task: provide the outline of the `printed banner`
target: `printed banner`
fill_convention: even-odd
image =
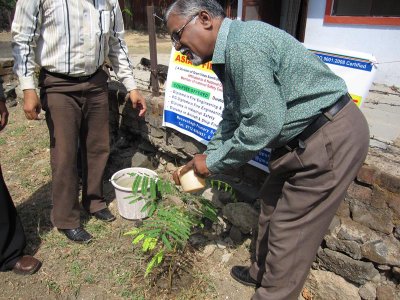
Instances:
[[[163,126],[171,127],[203,143],[207,144],[213,136],[220,121],[223,108],[223,95],[222,84],[212,70],[212,64],[208,63],[200,66],[193,66],[186,56],[172,49],[166,86]],[[360,53],[316,47],[305,45],[311,51],[327,64],[332,71],[345,80],[350,94],[356,104],[360,107],[367,95],[376,71],[375,58],[371,55]],[[270,153],[269,149],[264,149],[253,159],[248,163],[268,172],[268,164]]]
[[[369,54],[345,50],[315,46],[304,44],[308,49],[316,55],[337,75],[344,79],[350,94],[354,102],[360,107],[367,96],[375,75],[377,67],[376,66],[376,58]]]

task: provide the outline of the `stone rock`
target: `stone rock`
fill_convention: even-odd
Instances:
[[[166,133],[164,129],[151,126],[149,126],[149,127],[150,132],[149,130],[150,135],[156,138],[164,138]]]
[[[304,289],[302,294],[304,298],[317,300],[318,299],[341,300],[352,300],[361,299],[358,293],[358,288],[355,286],[349,283],[341,277],[331,272],[324,271],[318,270],[311,270],[307,280],[305,284],[305,288],[307,289],[308,293],[304,294]]]
[[[338,229],[340,228],[341,222],[341,221],[339,217],[335,215],[332,220],[330,224],[328,229],[327,234],[336,234]]]
[[[353,199],[365,203],[370,203],[370,200],[372,196],[372,190],[371,188],[356,184],[357,183],[352,183],[349,187],[347,191],[347,198]]]
[[[366,165],[363,165],[361,169],[359,171],[357,175],[357,180],[362,183],[367,184],[372,186],[374,183],[379,173],[379,171],[377,168]]]
[[[223,249],[223,250],[227,248],[229,246],[225,241],[221,240],[217,240],[216,243],[218,249]]]
[[[228,263],[232,256],[232,253],[225,252],[222,256],[221,259],[221,263],[224,264]]]
[[[367,282],[367,283],[360,287],[359,291],[358,292],[362,300],[375,300],[376,298],[376,289],[375,285],[369,282]]]
[[[382,187],[393,193],[395,193],[400,194],[400,179],[394,175],[383,172],[381,172],[377,178],[376,181],[377,184]]]
[[[395,288],[389,285],[380,285],[382,286],[378,286],[376,292],[376,300],[396,300],[400,299],[400,295],[397,293],[396,292]]]
[[[369,207],[365,205],[360,204],[353,202],[350,206],[351,211],[353,220],[370,228],[374,230],[382,232],[386,234],[392,233],[394,226],[392,222],[392,216],[393,214],[390,209],[384,208],[386,209],[381,209]]]
[[[214,234],[219,236],[226,232],[230,230],[231,225],[226,222],[222,217],[218,217],[217,219],[218,220],[214,222],[213,221],[212,228]]]
[[[387,265],[378,265],[377,268],[378,270],[387,271],[391,270],[391,267]]]
[[[362,256],[367,259],[376,263],[384,265],[400,266],[400,242],[392,237],[388,236],[389,237],[384,237],[380,240],[368,242],[362,245],[361,248]]]
[[[205,244],[209,240],[205,236],[199,233],[198,233],[191,235],[189,239],[190,244],[195,247],[198,247]]]
[[[210,244],[206,245],[201,253],[202,256],[204,257],[208,257],[212,255],[217,248],[218,247],[214,244]]]
[[[363,284],[369,281],[379,280],[380,277],[379,272],[372,263],[359,261],[353,259],[344,254],[325,248],[325,249],[318,251],[318,260],[319,264],[327,270],[332,271],[338,275],[339,275],[351,282],[354,282],[359,284]]]
[[[346,201],[342,201],[336,213],[336,216],[347,218],[350,218],[350,212],[349,203]]]
[[[135,167],[139,167],[153,169],[153,166],[151,161],[148,156],[143,154],[140,152],[136,152],[133,156],[131,160],[131,166]]]
[[[198,142],[199,143],[195,143],[191,141],[189,142],[184,142],[184,144],[183,151],[188,154],[192,156],[196,155],[194,154],[202,153],[204,150],[204,145],[203,145]]]
[[[142,140],[140,144],[139,143],[138,147],[140,150],[145,152],[146,153],[154,153],[156,149],[154,147],[151,143],[146,140]]]
[[[170,143],[175,147],[178,149],[183,149],[184,147],[184,142],[181,138],[181,137],[175,134],[173,134],[169,140],[169,144]]]
[[[168,162],[166,166],[166,171],[170,173],[175,172],[173,171],[177,170],[177,168],[173,163],[169,162]]]
[[[362,258],[361,249],[361,248],[360,244],[354,241],[351,241],[341,240],[331,235],[327,235],[323,238],[326,242],[327,247],[332,250],[337,251],[343,252],[347,254],[354,259],[358,260]]]
[[[243,238],[242,232],[235,226],[232,226],[229,232],[229,236],[233,242],[238,244],[242,242]]]
[[[230,193],[218,190],[217,188],[207,188],[202,192],[201,196],[206,199],[210,201],[215,207],[219,208],[223,208],[225,203],[231,202],[232,201],[232,196]],[[227,199],[231,199],[230,201],[226,200]],[[222,198],[224,202],[221,201]]]
[[[236,203],[230,203],[225,206],[222,210],[224,217],[229,220],[229,222],[236,226],[242,233],[247,234],[251,232],[258,227],[258,212],[250,205],[246,203],[242,202],[238,202]]]
[[[400,267],[393,267],[392,270],[392,272],[394,276],[397,280],[400,280]]]
[[[371,241],[380,240],[380,236],[375,232],[367,227],[351,220],[352,219],[341,219],[341,223],[340,227],[337,231],[337,237],[342,240],[353,241],[360,243],[360,244]]]

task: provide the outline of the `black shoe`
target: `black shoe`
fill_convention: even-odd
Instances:
[[[251,286],[254,287],[259,286],[259,283],[251,277],[249,271],[249,267],[241,266],[233,266],[230,273],[233,278],[237,281],[247,286]]]
[[[103,209],[92,214],[96,219],[107,222],[111,222],[115,220],[116,218],[107,207]]]
[[[81,227],[77,227],[79,228],[71,229],[59,229],[59,231],[63,232],[69,240],[80,243],[84,243],[86,244],[90,242],[91,242],[92,238],[93,238],[91,234]]]

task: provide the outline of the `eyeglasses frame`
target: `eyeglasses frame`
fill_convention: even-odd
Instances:
[[[180,41],[182,34],[186,26],[190,23],[197,17],[198,17],[198,14],[195,14],[190,18],[188,22],[187,22],[178,30],[172,33],[171,34],[171,40],[174,47],[176,47],[179,43],[179,46],[181,42]]]

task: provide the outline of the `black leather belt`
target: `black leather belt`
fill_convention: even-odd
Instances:
[[[99,72],[101,68],[98,68],[95,72],[90,75],[81,76],[77,77],[71,76],[64,74],[60,73],[52,72],[49,71],[44,68],[42,68],[41,71],[46,74],[48,74],[57,78],[63,79],[71,81],[82,82],[84,82],[88,80],[94,76]]]
[[[305,141],[319,129],[333,118],[346,104],[352,100],[349,94],[346,94],[339,98],[339,100],[329,107],[323,110],[321,114],[297,136],[291,140],[284,146],[273,150],[271,155],[273,159],[278,158],[298,148],[305,149]]]

